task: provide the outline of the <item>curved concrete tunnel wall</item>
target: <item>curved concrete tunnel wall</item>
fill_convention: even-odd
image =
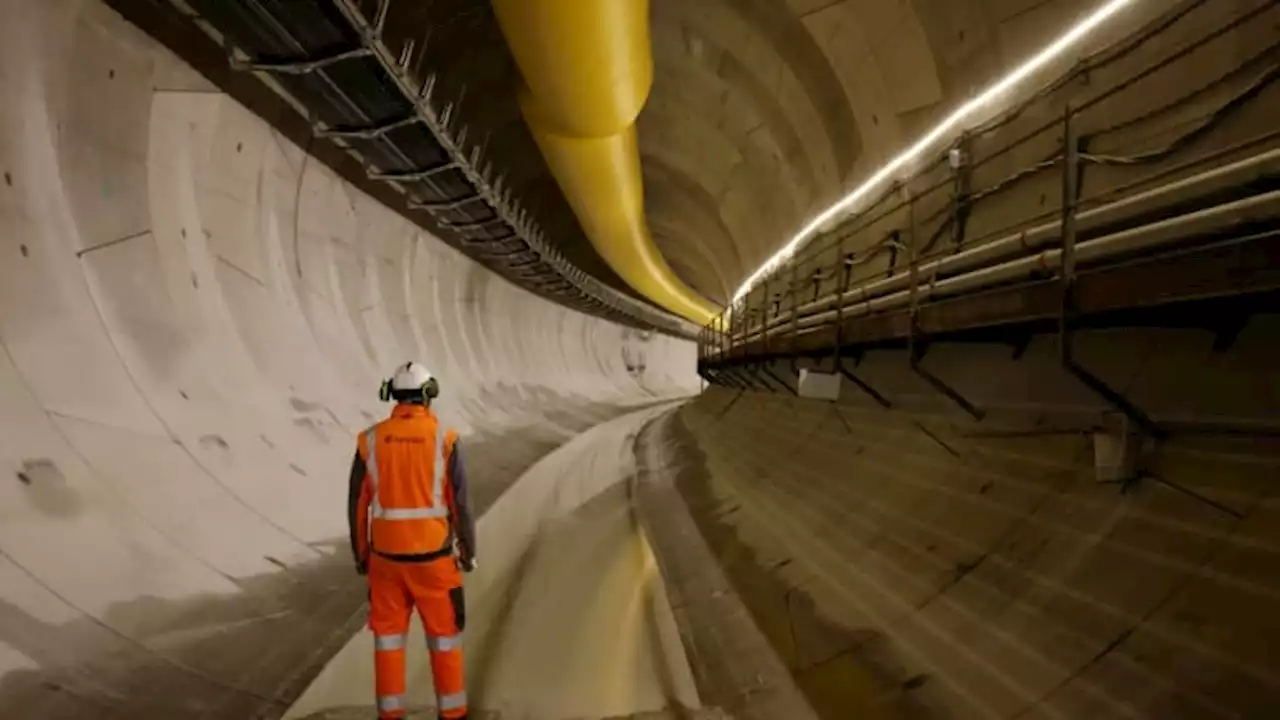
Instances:
[[[521,500],[561,515],[605,485],[552,491],[563,464],[591,462],[575,449],[528,474],[538,481],[496,503],[508,483],[573,434],[633,408],[693,391],[693,347],[571,313],[512,287],[349,188],[94,1],[8,2],[0,12],[0,440],[0,642],[0,717],[19,707],[25,717],[277,716],[359,627],[353,612],[365,594],[346,561],[342,508],[351,433],[385,411],[372,392],[388,366],[417,355],[446,379],[442,411],[464,431],[480,506],[507,507],[484,522],[488,534],[511,513],[526,524],[491,548],[503,567],[533,530],[532,518],[511,508]],[[1195,438],[1167,445],[1155,466],[1171,479],[1234,510],[1241,519],[1155,482],[1125,494],[1092,481],[1088,444],[1077,435],[981,439],[892,352],[869,353],[857,373],[898,403],[892,414],[863,402],[849,385],[841,405],[714,390],[684,409],[666,447],[682,494],[661,519],[689,512],[698,526],[662,534],[655,547],[702,700],[745,717],[806,717],[791,710],[811,701],[822,717],[841,717],[848,701],[883,717],[1265,717],[1280,704],[1274,613],[1280,564],[1275,449],[1256,439]],[[1209,332],[1175,331],[1085,337],[1081,360],[1160,418],[1276,417],[1274,317],[1249,324],[1227,353],[1214,352]],[[1016,363],[1007,349],[935,345],[924,364],[1014,428],[1049,410],[1095,418],[1104,408],[1060,375],[1050,339],[1037,338]],[[628,436],[613,425],[601,453],[626,454]],[[617,466],[605,460],[592,481],[621,482]]]
[[[1115,427],[1121,415],[1062,368],[1056,334],[1031,337],[1020,351],[1001,344],[931,343],[921,365],[986,414],[978,422],[911,370],[906,350],[872,350],[847,368],[894,404],[888,410],[845,379],[837,403],[713,387],[683,409],[661,438],[683,503],[697,521],[698,533],[654,543],[659,560],[696,553],[705,541],[796,682],[822,718],[1271,718],[1280,710],[1280,625],[1274,612],[1280,599],[1280,454],[1273,424],[1280,415],[1280,315],[1257,314],[1226,345],[1214,330],[1137,328],[1079,331],[1075,359],[1159,423],[1169,436],[1143,442],[1132,485],[1123,485],[1095,469],[1094,428]],[[723,641],[702,627],[713,601],[689,592],[663,567],[671,596],[683,595],[684,634],[693,658]],[[733,708],[738,718],[773,717],[727,682],[713,693],[700,684],[702,702]]]
[[[286,701],[346,637],[363,590],[350,580],[344,537],[345,476],[353,434],[385,412],[374,395],[379,378],[404,358],[419,357],[443,378],[442,413],[467,434],[483,507],[536,458],[575,433],[625,410],[696,391],[693,345],[659,336],[650,337],[563,309],[510,285],[353,190],[96,1],[7,2],[0,12],[0,170],[0,461],[8,473],[0,486],[0,707],[32,718],[199,712],[245,718]],[[623,349],[644,357],[643,370],[627,367]]]

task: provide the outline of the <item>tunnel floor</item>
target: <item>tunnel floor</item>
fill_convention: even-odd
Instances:
[[[503,520],[511,514],[532,512],[521,496],[522,485],[545,485],[552,504],[568,511],[536,523],[530,543],[513,558],[494,557],[497,572],[476,574],[468,584],[467,656],[469,693],[476,718],[711,718],[719,716],[698,710],[697,692],[652,550],[634,509],[630,479],[634,473],[633,440],[645,424],[672,407],[668,405],[634,413],[593,428],[541,460],[512,487],[512,503],[501,497],[480,521],[482,563],[488,561],[484,542],[511,525]],[[284,717],[288,720],[339,720],[371,716],[372,652],[369,632],[361,632],[339,653]],[[430,707],[433,691],[423,642],[411,643],[408,660],[410,705],[423,717],[433,717]],[[424,637],[416,617],[411,637]]]

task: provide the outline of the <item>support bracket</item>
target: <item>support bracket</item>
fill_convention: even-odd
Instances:
[[[372,50],[366,46],[319,58],[274,62],[264,62],[244,61],[233,58],[231,62],[232,68],[239,71],[260,72],[265,72],[277,74],[300,75],[308,74],[340,62],[372,56]]]
[[[741,367],[734,367],[730,369],[732,377],[739,382],[743,390],[755,390],[759,389],[758,383],[752,376],[748,369]]]
[[[750,389],[750,385],[740,376],[737,368],[727,368],[720,375],[720,379],[728,386],[741,390],[745,390]]]
[[[885,409],[892,409],[893,406],[890,400],[847,368],[842,358],[837,355],[836,362],[839,373],[870,397],[878,404]]]
[[[910,367],[913,372],[927,382],[930,386],[953,402],[976,420],[981,421],[985,416],[985,411],[974,404],[940,378],[929,371],[921,363],[925,348],[914,337],[918,331],[918,327],[913,316],[909,337],[909,347]]]
[[[421,116],[416,115],[407,117],[378,125],[365,127],[336,127],[318,126],[314,132],[317,137],[329,139],[375,139],[395,130],[417,124],[422,122]]]
[[[416,171],[402,172],[382,172],[372,171],[367,174],[373,180],[395,182],[414,182],[428,180],[440,174],[458,168],[457,164],[453,162],[447,162],[431,167]]]
[[[471,195],[466,197],[454,200],[441,202],[423,202],[415,200],[409,201],[408,206],[412,209],[424,210],[432,213],[445,212],[459,209],[468,205],[484,199],[481,195]]]
[[[439,221],[442,226],[454,231],[465,232],[480,229],[503,221],[501,217],[496,216],[485,219],[471,222],[457,223],[446,221]]]
[[[1073,346],[1074,333],[1065,324],[1061,339],[1062,345],[1061,359],[1064,368],[1091,391],[1097,395],[1136,424],[1147,435],[1159,441],[1167,438],[1167,433],[1161,428],[1143,411],[1122,394],[1082,366],[1073,356]]]
[[[771,393],[777,389],[769,382],[766,375],[761,373],[762,369],[760,363],[752,363],[747,366],[746,374],[753,382],[759,388]]]
[[[985,416],[985,412],[967,399],[953,388],[924,368],[921,361],[928,347],[918,322],[919,314],[919,306],[918,279],[919,275],[918,247],[915,219],[915,202],[908,196],[908,236],[910,303],[910,321],[908,326],[907,345],[910,369],[937,391],[949,399],[976,420],[981,421]],[[909,189],[905,184],[901,189],[905,194],[909,195]]]
[[[777,375],[769,365],[763,363],[762,369],[766,375],[782,386],[787,392],[793,396],[797,396],[798,394],[797,390],[784,380]]]
[[[1094,393],[1123,414],[1147,435],[1159,441],[1167,434],[1143,411],[1119,392],[1081,365],[1074,355],[1074,324],[1076,260],[1076,213],[1082,182],[1080,157],[1081,141],[1073,120],[1073,110],[1069,104],[1064,114],[1063,129],[1064,154],[1060,283],[1061,297],[1059,320],[1059,344],[1061,365],[1074,377]]]

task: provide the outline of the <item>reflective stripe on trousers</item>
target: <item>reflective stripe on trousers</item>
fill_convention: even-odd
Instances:
[[[433,462],[432,508],[383,508],[379,496],[380,479],[376,455],[376,426],[366,431],[366,445],[368,450],[367,471],[370,477],[372,494],[371,513],[373,518],[388,520],[399,520],[447,518],[449,513],[444,501],[444,488],[446,464],[445,454],[447,434],[442,427],[437,427],[437,437],[436,452]]]
[[[463,717],[467,712],[467,699],[464,683],[464,669],[461,632],[453,635],[428,635],[427,641],[437,697],[437,704],[441,717],[446,718]]]
[[[405,676],[406,664],[406,635],[402,633],[383,635],[375,635],[374,644],[375,651],[374,655],[376,686],[376,700],[379,717],[387,719],[404,717],[406,713],[406,680]]]
[[[374,641],[377,682],[377,708],[381,718],[402,718],[406,710],[405,677],[405,654],[407,635],[400,633],[388,635],[375,635]],[[448,636],[427,636],[427,643],[432,659],[432,668],[437,687],[437,708],[444,717],[464,714],[467,708],[467,694],[462,688],[461,665],[462,634]]]
[[[385,635],[375,636],[375,651],[382,651],[401,650],[405,648],[407,638],[405,634],[396,634],[394,635]]]
[[[379,695],[377,698],[377,708],[380,713],[388,713],[406,710],[407,708],[406,698],[403,693],[398,695]]]
[[[458,635],[437,637],[428,636],[427,643],[429,651],[434,652],[448,652],[462,647],[462,635]]]
[[[442,713],[466,709],[467,705],[467,697],[465,691],[461,691],[447,695],[437,695],[438,710]]]

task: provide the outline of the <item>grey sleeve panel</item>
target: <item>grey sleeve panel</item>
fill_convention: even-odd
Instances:
[[[449,473],[454,501],[454,527],[465,556],[474,558],[477,552],[475,524],[470,505],[467,477],[461,455],[460,441],[455,440],[450,457]]]
[[[348,511],[349,537],[353,556],[357,563],[363,560],[359,555],[358,535],[358,525],[359,500],[363,487],[364,480],[367,473],[366,464],[356,449],[353,459],[349,477]]]

